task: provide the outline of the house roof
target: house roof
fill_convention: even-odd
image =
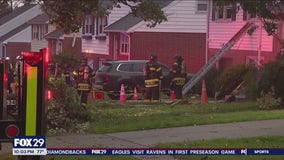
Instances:
[[[64,31],[63,33],[62,31],[57,29],[58,30],[55,30],[45,35],[45,38],[48,39],[59,39],[64,35]]]
[[[137,17],[130,13],[130,14],[127,15],[118,20],[112,24],[108,26],[103,30],[106,32],[111,32],[109,31],[115,32],[126,31],[130,28],[142,21],[144,20],[140,17]],[[161,8],[163,8],[167,6],[172,2],[175,0],[154,0],[155,2],[159,4]]]
[[[21,25],[9,32],[0,37],[0,42],[2,42],[15,35],[25,29],[31,25],[27,23],[25,23]]]
[[[35,17],[28,22],[30,24],[47,24],[49,20],[49,19],[48,15],[44,13],[44,14],[39,15]]]
[[[34,7],[35,6],[37,5],[35,4],[26,4],[21,7],[16,9],[12,12],[5,16],[0,19],[0,26],[4,24],[9,21],[9,20],[14,18],[18,16],[19,15],[20,15],[26,11]]]

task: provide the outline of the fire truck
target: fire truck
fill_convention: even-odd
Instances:
[[[20,136],[46,136],[46,115],[47,109],[45,105],[45,101],[47,98],[47,90],[46,90],[48,78],[48,64],[50,55],[48,47],[40,50],[40,52],[22,52],[21,56],[17,57],[17,61],[15,69],[15,76],[16,86],[15,93],[10,94],[7,90],[8,85],[7,60],[5,57],[0,59],[0,150],[2,143],[13,143],[13,137]],[[18,156],[18,159],[23,160],[28,160],[43,159],[43,156]]]

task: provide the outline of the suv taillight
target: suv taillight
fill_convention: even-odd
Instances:
[[[104,82],[108,82],[109,80],[109,76],[108,75],[104,75]]]

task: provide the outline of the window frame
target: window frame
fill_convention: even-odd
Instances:
[[[208,0],[198,0],[196,3],[196,12],[199,13],[203,13],[207,12],[209,6],[208,5]],[[206,5],[206,9],[204,10],[200,10],[199,6],[201,5]]]
[[[233,5],[226,5],[221,7],[215,6],[213,7],[212,12],[212,21],[221,22],[236,21],[236,12],[234,15],[233,7],[234,9]]]
[[[108,16],[99,16],[101,17],[96,17],[95,30],[96,35],[106,35],[104,31],[104,29],[108,24]]]
[[[32,40],[42,40],[46,39],[44,37],[48,32],[48,24],[36,24],[32,25]]]
[[[130,36],[126,34],[121,33],[120,36],[120,54],[123,55],[128,55],[130,52]]]
[[[94,33],[94,19],[92,15],[87,15],[85,16],[84,25],[84,34],[89,35],[93,35]]]

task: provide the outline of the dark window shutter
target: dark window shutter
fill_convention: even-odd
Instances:
[[[243,20],[246,21],[247,19],[247,13],[248,15],[247,11],[243,10]]]
[[[83,20],[82,30],[82,34],[85,34],[85,20]]]
[[[90,31],[93,36],[94,34],[94,25],[90,25]]]
[[[96,17],[96,23],[95,21],[96,25],[96,35],[98,35],[99,31],[99,19],[100,18]]]
[[[232,21],[236,21],[236,20],[237,6],[235,2],[233,5],[232,3],[232,11],[233,9],[232,14]]]
[[[95,19],[96,18],[92,17],[91,27],[90,25],[91,29],[91,32],[93,36],[94,34],[94,29]]]
[[[212,21],[215,21],[215,10],[216,12],[214,5],[212,8]]]

